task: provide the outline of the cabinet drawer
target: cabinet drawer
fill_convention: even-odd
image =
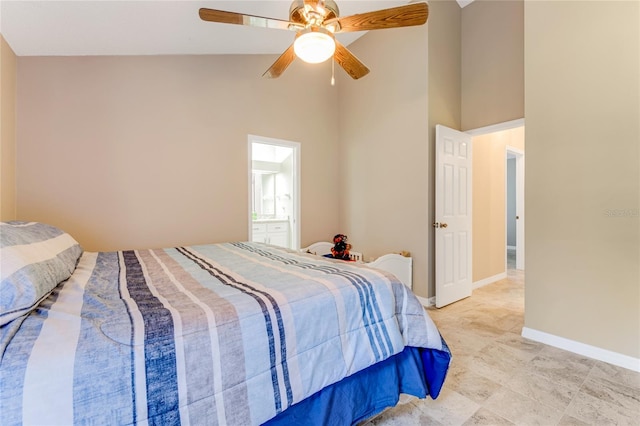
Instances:
[[[280,222],[276,223],[268,223],[267,226],[267,232],[283,232],[288,230],[288,223],[286,222]]]
[[[252,230],[254,233],[257,232],[266,232],[267,228],[265,223],[253,223],[252,226]]]

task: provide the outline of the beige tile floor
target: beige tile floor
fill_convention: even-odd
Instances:
[[[640,374],[632,371],[522,338],[520,334],[524,323],[524,273],[510,269],[507,278],[474,291],[471,297],[438,310],[434,308],[428,310],[451,349],[453,358],[449,373],[438,400],[412,398],[366,422],[365,426],[461,425],[640,425]]]

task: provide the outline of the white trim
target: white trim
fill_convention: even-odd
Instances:
[[[429,299],[419,296],[416,295],[417,298],[421,304],[423,306],[426,308],[433,306],[435,306],[435,297],[427,298]]]
[[[521,270],[525,270],[525,190],[525,161],[524,150],[508,145],[505,148],[505,246],[507,241],[507,222],[506,217],[507,207],[506,203],[507,183],[508,180],[506,171],[509,155],[514,155],[516,163],[516,214],[519,218],[516,222],[516,269]],[[507,263],[507,254],[505,251],[505,266]]]
[[[474,290],[487,285],[503,279],[507,279],[507,275],[506,270],[505,272],[491,276],[475,282],[473,282],[473,288]]]
[[[525,153],[524,150],[508,145],[505,146],[507,153],[509,153],[513,154],[517,157],[518,156],[524,156]]]
[[[464,133],[474,136],[482,135],[511,129],[521,127],[525,125],[525,118],[514,120],[496,124],[483,127],[475,129],[468,130]]]
[[[458,5],[459,3],[460,8],[463,8],[468,5],[472,3],[475,0],[457,0]]]
[[[561,337],[526,327],[522,328],[522,337],[585,356],[634,371],[640,372],[640,358],[636,358],[622,354],[586,344]]]

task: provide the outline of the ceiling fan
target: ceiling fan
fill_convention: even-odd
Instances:
[[[203,8],[199,9],[199,16],[204,21],[288,30],[297,33],[294,42],[274,63],[262,76],[272,78],[278,78],[298,55],[304,62],[315,63],[323,62],[332,57],[354,79],[358,79],[369,73],[369,69],[343,45],[335,38],[334,34],[340,33],[412,26],[425,24],[428,17],[428,6],[426,2],[413,3],[401,6],[343,17],[339,17],[339,9],[334,0],[294,0],[290,6],[289,21],[226,11]]]

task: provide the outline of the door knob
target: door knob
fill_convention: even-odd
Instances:
[[[441,223],[440,226],[442,228],[447,228],[448,224],[446,223]]]
[[[448,224],[446,223],[442,223],[436,222],[432,224],[433,227],[438,228],[447,228]]]

